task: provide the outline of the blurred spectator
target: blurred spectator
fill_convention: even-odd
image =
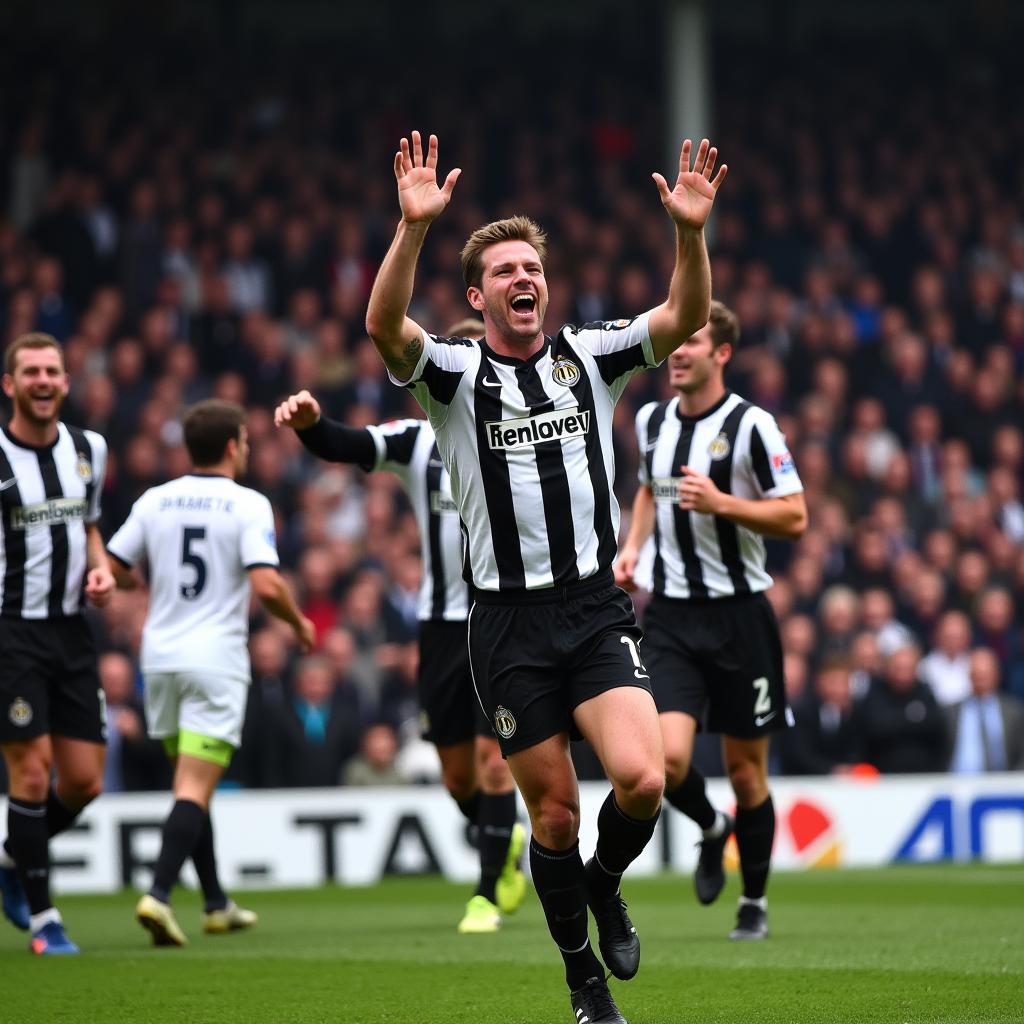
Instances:
[[[853,698],[850,685],[850,663],[842,654],[827,655],[815,674],[813,692],[807,692],[794,707],[795,725],[779,735],[779,767],[784,774],[803,775],[825,775],[844,771],[860,759],[860,737],[853,709]]]
[[[129,657],[114,651],[107,651],[100,656],[98,666],[106,707],[107,735],[107,748],[103,782],[104,792],[153,791],[169,788],[171,779],[171,766],[161,743],[147,736],[142,703],[136,692],[136,671]]]
[[[282,707],[281,713],[268,723],[264,735],[268,782],[273,787],[309,787],[338,785],[343,765],[357,752],[362,730],[357,696],[352,686],[338,687],[329,663],[320,656],[304,657],[295,668],[292,694]]]
[[[933,638],[933,649],[922,659],[918,669],[919,677],[929,685],[939,704],[948,707],[962,701],[972,692],[969,672],[971,636],[970,623],[966,615],[958,611],[950,611],[943,614],[936,627]]]
[[[970,677],[971,695],[948,708],[952,748],[950,770],[959,774],[1024,769],[1024,703],[1011,696],[1000,693],[1000,666],[995,654],[984,648],[975,648],[970,655]]]
[[[895,649],[884,658],[881,676],[873,679],[866,695],[857,702],[855,712],[856,728],[863,740],[863,759],[884,774],[938,772],[946,769],[949,754],[946,722],[931,690],[917,675],[920,653],[914,644]]]
[[[348,786],[402,785],[405,781],[396,766],[398,743],[395,731],[391,725],[384,723],[377,723],[369,726],[362,736],[359,752],[345,767],[342,773],[341,784]]]

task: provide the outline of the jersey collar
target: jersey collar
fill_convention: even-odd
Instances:
[[[710,416],[722,408],[725,403],[731,398],[733,393],[727,389],[722,397],[704,412],[694,416],[689,416],[682,413],[679,408],[679,401],[678,396],[674,399],[673,406],[674,414],[679,421],[687,423],[696,423]]]
[[[481,339],[479,343],[485,355],[491,360],[515,366],[526,366],[536,363],[545,353],[550,351],[552,344],[552,338],[545,334],[544,342],[540,348],[528,358],[524,359],[498,354],[488,345],[485,339]]]
[[[4,434],[11,443],[23,449],[36,452],[44,452],[52,450],[60,441],[62,436],[61,428],[63,424],[58,421],[58,431],[56,439],[50,443],[42,445],[35,445],[17,438],[10,430],[7,424],[3,425],[2,429]]]

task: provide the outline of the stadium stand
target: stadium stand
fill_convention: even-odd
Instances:
[[[667,271],[664,218],[648,173],[663,163],[661,114],[644,101],[653,72],[639,54],[624,54],[603,84],[594,84],[586,51],[562,54],[531,87],[498,71],[470,104],[468,86],[481,64],[478,55],[407,102],[376,81],[373,55],[250,51],[220,52],[211,41],[165,39],[153,54],[114,36],[102,44],[50,36],[20,41],[0,65],[5,162],[0,167],[0,331],[4,344],[27,330],[48,330],[63,342],[74,385],[65,417],[110,439],[112,464],[102,503],[108,536],[147,487],[187,469],[178,418],[187,403],[212,394],[246,404],[253,450],[250,482],[274,503],[282,559],[323,639],[315,662],[301,661],[273,621],[254,622],[254,687],[244,746],[231,772],[237,785],[336,783],[368,724],[387,720],[407,744],[417,729],[404,684],[416,670],[409,615],[418,534],[396,479],[313,462],[289,431],[273,430],[272,403],[298,387],[311,387],[332,415],[358,426],[419,412],[404,392],[391,386],[362,326],[368,290],[394,221],[390,158],[401,132],[435,125],[462,176],[456,201],[430,235],[413,316],[438,330],[466,314],[461,283],[448,271],[466,234],[488,216],[522,212],[539,219],[559,241],[549,268],[549,325],[640,313],[661,291]],[[715,137],[731,171],[717,207],[712,261],[716,296],[737,310],[744,328],[731,386],[778,417],[807,487],[811,526],[797,546],[768,545],[794,700],[811,715],[822,712],[813,679],[843,657],[855,706],[894,705],[887,667],[917,645],[924,657],[919,683],[945,706],[950,685],[969,696],[965,658],[975,645],[996,653],[1001,695],[1024,701],[1024,201],[1019,172],[1024,149],[1014,64],[947,53],[941,65],[868,44],[853,54],[824,46],[796,70],[751,49],[719,62]],[[110,786],[153,785],[132,699],[122,686],[123,661],[106,661],[120,764]],[[628,509],[637,478],[631,420],[640,403],[669,395],[662,373],[635,380],[617,411],[618,498]],[[929,744],[912,765],[884,750],[876,713],[860,754],[884,771],[948,765],[952,740],[928,691]],[[143,614],[134,595],[120,594],[97,622],[105,651],[135,658]],[[251,747],[293,752],[330,735],[333,745],[302,765],[288,752],[265,765]]]

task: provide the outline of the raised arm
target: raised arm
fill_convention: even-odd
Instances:
[[[676,228],[676,260],[666,301],[651,312],[649,327],[654,355],[658,361],[665,359],[691,335],[706,324],[710,315],[711,285],[710,265],[704,234],[704,226],[710,214],[717,191],[727,174],[727,165],[722,165],[712,178],[718,150],[710,146],[707,138],[701,141],[692,171],[690,167],[691,139],[682,143],[676,183],[671,190],[663,176],[655,172],[652,176],[658,187],[663,203]]]
[[[399,380],[408,380],[422,352],[422,330],[407,314],[412,295],[417,260],[428,228],[449,202],[460,168],[450,171],[442,186],[438,187],[436,173],[438,144],[436,136],[430,135],[425,160],[419,131],[413,131],[411,144],[404,137],[393,162],[402,217],[394,239],[380,267],[371,292],[366,317],[366,329],[391,373]]]
[[[373,468],[377,455],[373,437],[366,428],[354,428],[323,416],[319,403],[308,390],[302,390],[281,402],[275,410],[274,422],[277,427],[292,427],[305,448],[314,455],[326,461],[358,465],[368,471]]]

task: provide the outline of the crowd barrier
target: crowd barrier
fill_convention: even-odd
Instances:
[[[213,804],[218,860],[223,881],[230,889],[372,884],[389,875],[437,873],[464,883],[477,877],[478,857],[467,841],[464,818],[440,786],[395,788],[219,792]],[[1024,772],[970,777],[923,776],[861,780],[838,778],[777,779],[772,782],[778,821],[774,860],[777,869],[865,867],[895,863],[945,861],[1024,862]],[[170,793],[105,795],[88,808],[73,830],[52,841],[54,888],[59,892],[111,892],[125,886],[146,887],[158,848],[162,820],[171,805]],[[667,870],[690,873],[696,860],[697,827],[670,809],[663,815],[653,841],[631,870],[632,877]],[[597,811],[608,790],[605,783],[581,785],[582,821],[581,848],[585,858],[594,846]],[[733,806],[727,782],[709,782],[711,800],[724,809]],[[736,864],[732,842],[726,856]],[[195,884],[188,866],[184,881]]]

